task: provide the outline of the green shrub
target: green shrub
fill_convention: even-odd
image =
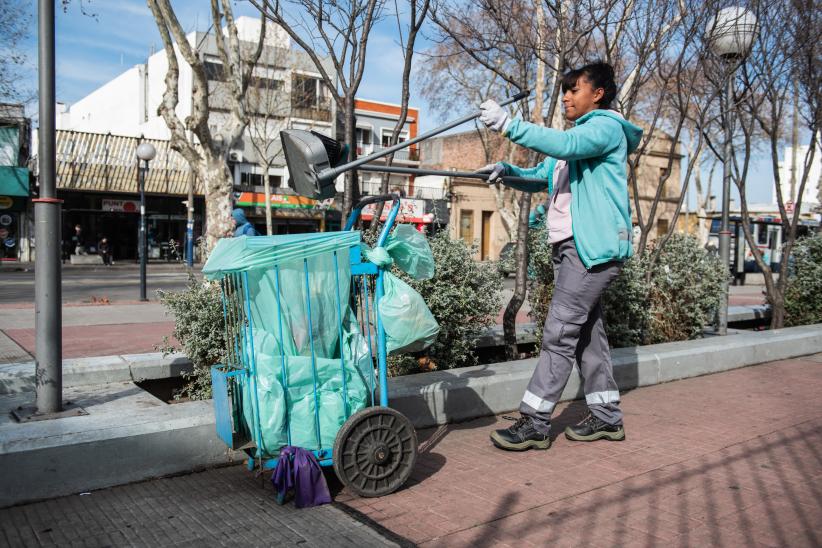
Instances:
[[[822,234],[798,240],[793,250],[790,267],[784,299],[785,309],[785,326],[792,326],[822,323]]]
[[[653,244],[642,257],[636,256],[626,261],[622,271],[602,297],[606,328],[611,346],[621,347],[700,338],[704,326],[711,322],[718,306],[724,271],[719,259],[708,254],[693,237],[675,233],[662,250],[647,282],[650,259],[655,250]],[[545,263],[550,264],[547,240],[541,235],[542,241],[533,243],[534,254],[531,258],[533,267],[539,271],[539,276],[532,285],[529,296],[532,307],[532,317],[541,327],[547,314],[552,289],[553,277]]]
[[[166,353],[181,351],[189,358],[194,370],[183,375],[188,382],[177,397],[188,397],[195,400],[211,398],[211,383],[210,366],[223,361],[225,348],[223,308],[220,289],[217,284],[198,280],[190,271],[188,283],[184,290],[177,292],[161,290],[157,292],[160,300],[174,319],[174,336],[180,344],[180,348],[173,346],[166,337],[160,350]]]
[[[394,272],[421,294],[440,326],[440,332],[436,341],[427,351],[427,355],[440,370],[473,365],[477,362],[474,345],[478,337],[488,326],[493,325],[501,306],[502,277],[494,263],[480,263],[473,260],[477,248],[467,246],[461,239],[451,239],[445,231],[429,239],[436,266],[435,275],[431,280],[414,280],[395,268]],[[397,375],[419,370],[417,359],[412,356],[394,356],[389,361],[392,375]]]

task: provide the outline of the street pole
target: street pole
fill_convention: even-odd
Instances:
[[[56,413],[62,410],[61,256],[61,200],[56,198],[55,163],[55,25],[54,0],[39,0],[38,6],[39,108],[39,198],[34,200],[36,257],[35,262],[35,334],[36,370],[35,375],[36,405],[38,414]]]
[[[189,267],[193,267],[194,253],[194,239],[193,235],[194,219],[194,179],[195,175],[192,173],[189,179],[187,206],[187,213],[186,236],[185,250],[186,262]]]
[[[140,272],[140,301],[147,301],[146,290],[146,274],[147,252],[146,223],[145,212],[145,178],[148,167],[148,161],[142,159],[143,165],[140,165],[141,160],[138,159],[140,203],[140,220],[138,244],[139,246]]]
[[[725,98],[725,120],[723,158],[723,179],[721,224],[719,234],[719,249],[721,262],[724,268],[724,277],[721,291],[718,315],[718,325],[717,331],[719,335],[727,335],[730,264],[730,241],[729,218],[731,174],[732,134],[731,127],[733,83],[735,68],[734,61],[729,59],[729,72],[726,85]]]

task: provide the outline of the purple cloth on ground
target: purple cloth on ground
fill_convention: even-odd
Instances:
[[[293,489],[295,494],[295,507],[301,508],[330,503],[331,497],[320,465],[313,453],[303,448],[292,446],[286,446],[281,449],[278,462],[271,479],[274,488],[280,497],[284,497],[287,492]]]

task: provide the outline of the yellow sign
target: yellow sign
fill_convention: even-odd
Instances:
[[[5,196],[0,196],[0,209],[7,209],[13,206],[13,200],[11,197]]]

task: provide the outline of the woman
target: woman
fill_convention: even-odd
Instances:
[[[567,382],[575,359],[581,370],[589,413],[580,423],[565,430],[566,437],[575,441],[623,440],[625,436],[618,388],[614,380],[607,338],[604,330],[600,300],[603,292],[619,273],[624,260],[631,256],[631,217],[627,183],[627,155],[637,147],[643,131],[609,108],[617,93],[613,68],[605,63],[593,63],[565,74],[562,83],[565,117],[576,124],[573,128],[563,131],[535,125],[517,118],[511,120],[506,111],[493,101],[483,102],[480,120],[491,130],[501,132],[513,142],[549,156],[533,168],[522,168],[501,162],[481,169],[489,174],[489,184],[506,175],[545,179],[550,197],[547,212],[548,238],[553,245],[554,293],[544,328],[540,357],[520,406],[521,417],[510,428],[493,431],[491,438],[495,446],[508,450],[549,449],[550,416]],[[545,190],[545,185],[510,184],[519,190],[534,192]]]

